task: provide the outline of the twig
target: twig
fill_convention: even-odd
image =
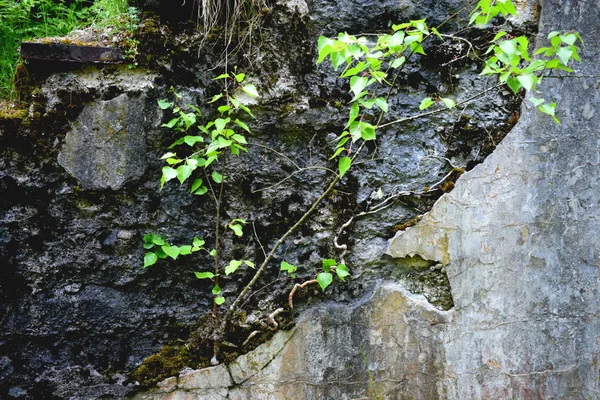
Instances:
[[[252,225],[255,236],[258,243],[261,248],[262,251],[265,258],[267,257],[267,255],[263,246],[261,242],[257,233],[255,225],[255,221],[252,221]]]
[[[215,224],[215,253],[214,257],[215,267],[215,273],[214,282],[215,286],[218,286],[219,278],[219,255],[220,251],[219,246],[219,240],[220,218],[220,212],[222,203],[222,199],[224,188],[224,179],[222,179],[220,185],[219,196],[217,202]],[[216,318],[217,303],[213,300],[213,318]],[[226,165],[227,158],[226,159],[226,154],[223,159],[222,168],[222,172],[224,172]]]
[[[311,167],[300,168],[296,171],[293,172],[287,176],[283,179],[269,186],[254,190],[253,189],[251,193],[256,193],[268,190],[276,187],[280,185],[286,181],[290,179],[295,175],[299,173],[304,172],[308,170],[324,170],[330,172],[335,175],[337,173],[336,172],[326,167],[316,166],[309,166]]]
[[[291,158],[284,154],[268,146],[262,144],[256,143],[250,143],[247,145],[251,146],[255,146],[264,148],[272,152],[289,161],[295,168],[299,170],[302,168],[298,166],[298,164],[294,162]]]
[[[279,281],[286,280],[288,279],[286,278],[284,279],[282,278],[278,279],[277,279],[269,283],[258,289],[248,296],[248,297],[240,306],[240,308],[243,308],[251,298],[255,295],[259,293],[268,287]]]
[[[279,308],[267,316],[267,321],[271,324],[272,328],[272,330],[277,330],[279,326],[279,325],[275,319],[280,313],[284,311],[284,308]]]
[[[309,285],[314,284],[319,282],[315,279],[304,282],[305,283],[300,284],[295,284],[292,290],[291,290],[288,298],[290,309],[293,310],[293,297],[295,293],[298,289],[302,289]]]
[[[446,108],[441,108],[443,109],[434,110],[427,112],[418,114],[382,124],[377,126],[379,128],[390,126],[392,125],[409,121],[447,111],[450,109]],[[474,100],[493,90],[498,88],[504,85],[504,83],[499,83],[458,103],[454,106],[456,107],[464,104]]]
[[[242,347],[246,346],[253,337],[260,333],[260,331],[258,330],[254,330],[256,331],[251,332],[247,339],[244,341],[241,347]]]

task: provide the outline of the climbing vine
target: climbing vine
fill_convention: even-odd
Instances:
[[[200,109],[193,105],[180,105],[181,97],[172,89],[170,99],[159,100],[159,108],[172,113],[172,118],[162,126],[181,135],[161,158],[164,162],[160,184],[161,190],[176,179],[182,185],[188,185],[190,194],[213,197],[216,207],[214,244],[207,247],[204,239],[194,237],[189,244],[179,246],[171,244],[162,236],[151,233],[144,237],[144,246],[148,251],[144,258],[144,267],[152,266],[162,259],[174,259],[202,251],[214,259],[214,267],[209,271],[195,271],[195,278],[212,281],[213,308],[212,315],[218,321],[207,338],[214,343],[214,362],[218,362],[219,352],[235,314],[277,254],[279,247],[304,224],[362,156],[366,143],[375,141],[381,128],[446,111],[477,100],[486,92],[507,86],[514,94],[526,92],[528,101],[560,123],[556,115],[556,103],[546,98],[539,88],[544,77],[556,70],[573,72],[569,65],[574,61],[579,61],[578,44],[584,45],[578,32],[552,32],[548,37],[550,44],[531,55],[527,36],[513,36],[507,31],[498,31],[482,56],[487,57],[481,75],[497,76],[498,84],[482,93],[475,93],[460,101],[435,95],[423,97],[419,104],[420,114],[397,119],[388,117],[393,113],[388,102],[399,75],[412,58],[426,55],[425,42],[434,37],[442,41],[457,40],[457,36],[444,34],[423,19],[393,25],[390,33],[356,36],[341,32],[336,38],[322,37],[318,39],[318,63],[330,62],[332,67],[348,83],[350,98],[346,123],[337,137],[335,150],[329,161],[336,163],[336,171],[324,166],[331,174],[330,182],[309,208],[276,240],[260,262],[256,260],[228,258],[220,252],[221,228],[240,238],[247,222],[239,217],[224,223],[221,217],[221,209],[226,190],[228,157],[241,157],[248,151],[245,133],[251,132],[251,128],[237,116],[241,113],[254,118],[246,99],[258,97],[258,89],[247,81],[245,74],[236,70],[214,78],[226,82],[224,91],[214,96],[209,103],[218,103],[218,117],[203,123]],[[288,299],[289,309],[293,309],[293,299],[296,292],[310,285],[318,285],[323,292],[337,279],[343,282],[352,275],[344,260],[346,246],[338,244],[336,236],[335,247],[342,250],[342,254],[323,260],[320,270],[313,278],[291,286]],[[517,13],[511,0],[480,0],[471,16],[469,24],[484,26],[497,16],[506,18]],[[221,275],[229,277],[243,268],[251,269],[251,278],[237,295],[230,299],[223,297]],[[392,197],[378,191],[376,197],[381,201],[362,215],[382,210],[390,205]],[[301,267],[282,260],[278,268],[293,280]],[[226,306],[224,313],[217,313],[218,306]],[[270,321],[274,319],[272,314],[266,317]],[[341,228],[347,228],[352,219]]]

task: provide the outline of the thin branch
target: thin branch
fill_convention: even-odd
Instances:
[[[272,330],[277,330],[279,326],[279,325],[275,319],[278,315],[284,311],[284,308],[279,308],[267,316],[267,321],[271,324],[272,328]]]
[[[335,175],[337,174],[336,172],[326,167],[316,166],[311,166],[309,167],[301,168],[296,171],[293,172],[287,176],[283,179],[269,186],[261,188],[256,190],[252,190],[252,194],[268,190],[278,186],[282,184],[286,181],[290,179],[295,175],[299,173],[304,172],[308,170],[324,170],[329,172]]]
[[[215,253],[214,257],[215,267],[215,275],[214,280],[215,286],[218,286],[219,278],[219,257],[220,251],[219,246],[220,240],[219,236],[220,222],[220,213],[224,188],[224,181],[222,178],[220,185],[219,196],[217,201],[217,205],[215,223]],[[216,317],[216,312],[217,306],[216,301],[213,301],[213,317],[217,318]],[[222,168],[222,172],[224,172],[226,165],[226,154],[223,159]]]
[[[300,284],[295,284],[288,297],[288,299],[289,305],[291,310],[293,310],[293,298],[295,293],[298,289],[302,289],[309,285],[318,283],[319,282],[315,279],[304,282],[304,283]]]
[[[427,112],[403,118],[393,121],[382,124],[377,126],[377,128],[381,128],[408,121],[436,114],[450,110],[449,108],[441,108],[443,109],[434,110]],[[454,106],[456,107],[465,104],[474,100],[486,94],[487,93],[504,85],[504,83],[499,83],[458,103]]]
[[[299,170],[301,169],[291,158],[284,154],[268,146],[262,144],[256,143],[248,143],[248,146],[255,146],[264,148],[270,151],[287,160],[295,167]]]
[[[243,343],[241,347],[245,347],[253,337],[260,333],[260,331],[258,330],[254,330],[256,331],[253,331]]]
[[[261,242],[257,233],[255,225],[255,221],[252,221],[253,233],[254,231],[255,237],[256,239],[261,248],[262,251],[265,258],[267,257],[267,255],[263,246]]]

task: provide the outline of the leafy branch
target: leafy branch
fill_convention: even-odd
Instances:
[[[513,37],[507,32],[498,32],[484,55],[490,55],[481,74],[497,76],[500,83],[458,102],[452,98],[435,96],[424,97],[418,106],[421,113],[385,122],[383,117],[391,112],[388,102],[398,76],[413,56],[425,55],[424,41],[432,37],[460,40],[456,35],[442,34],[423,19],[394,25],[391,32],[374,37],[365,35],[357,37],[342,32],[335,38],[319,37],[318,42],[318,64],[328,59],[341,78],[348,80],[351,97],[347,121],[337,139],[336,147],[330,160],[337,160],[337,172],[326,166],[301,167],[289,157],[267,146],[256,144],[288,160],[297,169],[279,182],[259,190],[266,190],[280,185],[299,173],[314,169],[326,170],[332,174],[330,182],[313,203],[283,235],[277,239],[267,253],[252,227],[265,257],[257,269],[254,261],[231,259],[222,271],[227,276],[236,273],[241,266],[255,269],[253,276],[232,301],[211,335],[214,347],[213,361],[217,362],[219,343],[223,343],[234,315],[276,256],[281,245],[307,221],[358,160],[367,143],[376,140],[379,129],[444,112],[474,101],[489,92],[506,85],[516,94],[522,89],[539,95],[538,86],[547,70],[573,71],[568,65],[572,60],[579,61],[577,41],[584,43],[577,32],[553,32],[549,35],[550,45],[537,51],[532,59],[529,54],[529,41],[525,36]],[[237,113],[244,113],[253,118],[253,114],[238,95],[242,93],[252,97],[258,97],[257,87],[246,82],[246,74],[235,71],[214,78],[227,82],[224,92],[214,96],[209,103],[226,102],[217,108],[220,116],[204,124],[200,124],[201,111],[191,104],[183,107],[178,104],[180,97],[173,91],[176,101],[160,100],[159,108],[173,112],[173,118],[163,126],[183,135],[168,148],[172,150],[161,157],[167,164],[163,167],[160,187],[177,178],[181,186],[195,175],[189,192],[196,195],[212,194],[216,207],[214,248],[209,250],[204,247],[205,241],[195,237],[192,244],[180,247],[169,244],[164,237],[153,234],[146,235],[143,246],[149,250],[144,259],[144,267],[155,264],[159,259],[172,258],[204,250],[214,259],[213,271],[194,272],[197,278],[212,280],[213,314],[215,318],[217,307],[226,302],[219,284],[221,227],[239,237],[243,235],[244,220],[236,218],[223,225],[221,219],[221,209],[227,176],[227,157],[236,157],[247,151],[248,142],[243,134],[251,129],[237,117]],[[293,297],[298,290],[317,283],[324,292],[333,282],[336,275],[342,282],[351,274],[344,260],[348,245],[339,243],[339,238],[355,218],[378,212],[392,205],[399,197],[417,193],[404,191],[390,195],[377,204],[354,216],[342,225],[334,239],[335,248],[342,251],[339,264],[334,258],[323,260],[320,271],[312,278],[294,285],[288,296],[289,309],[293,309]],[[511,0],[480,0],[469,22],[484,26],[497,15],[507,16],[517,14]],[[528,100],[557,121],[555,114],[556,104],[531,95]],[[283,260],[279,269],[295,280],[298,267]],[[269,316],[268,325],[277,329],[275,317],[284,310],[279,308]],[[456,171],[454,169],[439,182],[420,194],[430,193]],[[185,148],[178,156],[174,149]],[[469,41],[469,51],[475,51]]]

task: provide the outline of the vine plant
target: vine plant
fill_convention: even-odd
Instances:
[[[225,340],[227,330],[234,314],[274,258],[280,245],[304,223],[332,191],[360,156],[367,142],[376,140],[378,129],[448,110],[473,101],[487,92],[506,85],[517,95],[523,88],[528,94],[527,99],[543,113],[550,115],[558,123],[556,104],[545,99],[538,87],[544,77],[554,70],[573,71],[568,65],[573,60],[579,61],[577,42],[584,44],[578,32],[553,32],[548,35],[549,46],[541,48],[532,56],[529,52],[530,43],[526,36],[513,37],[506,31],[497,32],[485,54],[489,56],[481,74],[498,76],[499,83],[486,91],[478,93],[458,102],[454,99],[434,96],[424,97],[420,103],[420,113],[409,117],[385,120],[385,116],[390,113],[388,102],[391,91],[399,74],[411,58],[425,54],[424,42],[435,36],[441,41],[457,39],[452,35],[442,34],[423,19],[394,25],[389,33],[372,36],[355,36],[341,32],[336,38],[320,37],[318,41],[318,64],[329,60],[334,70],[341,70],[339,76],[348,81],[351,95],[347,122],[337,139],[337,146],[330,160],[337,159],[337,169],[326,188],[308,210],[276,241],[260,263],[252,260],[229,260],[223,271],[227,277],[243,266],[255,270],[252,278],[229,304],[211,336],[215,353],[212,361],[217,362],[219,344]],[[191,244],[180,246],[172,245],[162,236],[149,234],[144,237],[144,247],[149,250],[144,257],[144,268],[154,264],[160,259],[170,258],[174,259],[203,250],[215,259],[213,270],[195,272],[196,278],[212,280],[214,300],[212,316],[217,317],[217,308],[226,302],[220,286],[220,268],[219,231],[223,225],[235,235],[242,236],[246,221],[238,218],[222,225],[220,214],[227,172],[227,158],[247,153],[245,133],[251,129],[235,115],[241,112],[255,118],[240,94],[257,97],[258,91],[254,85],[246,83],[245,73],[234,71],[214,78],[229,83],[223,92],[213,97],[210,103],[223,102],[218,108],[219,117],[205,124],[199,123],[200,109],[191,105],[184,107],[179,104],[180,96],[173,91],[174,101],[160,100],[159,105],[162,110],[171,110],[175,117],[162,126],[174,130],[182,135],[162,157],[166,164],[162,169],[161,188],[176,178],[182,185],[194,176],[190,186],[190,193],[196,195],[212,195],[216,205],[214,245],[210,251],[203,239],[194,237]],[[312,284],[318,284],[324,292],[336,276],[342,281],[351,275],[343,259],[346,247],[338,245],[336,237],[336,247],[343,250],[340,263],[333,259],[322,260],[322,271],[312,279],[294,285],[289,294],[289,308],[293,309],[293,298],[296,291]],[[512,0],[480,0],[471,15],[470,24],[482,26],[498,15],[506,17],[517,14]],[[283,260],[279,269],[294,278],[298,267]],[[386,198],[379,192],[380,204],[373,207],[374,213],[390,205],[390,195]]]

